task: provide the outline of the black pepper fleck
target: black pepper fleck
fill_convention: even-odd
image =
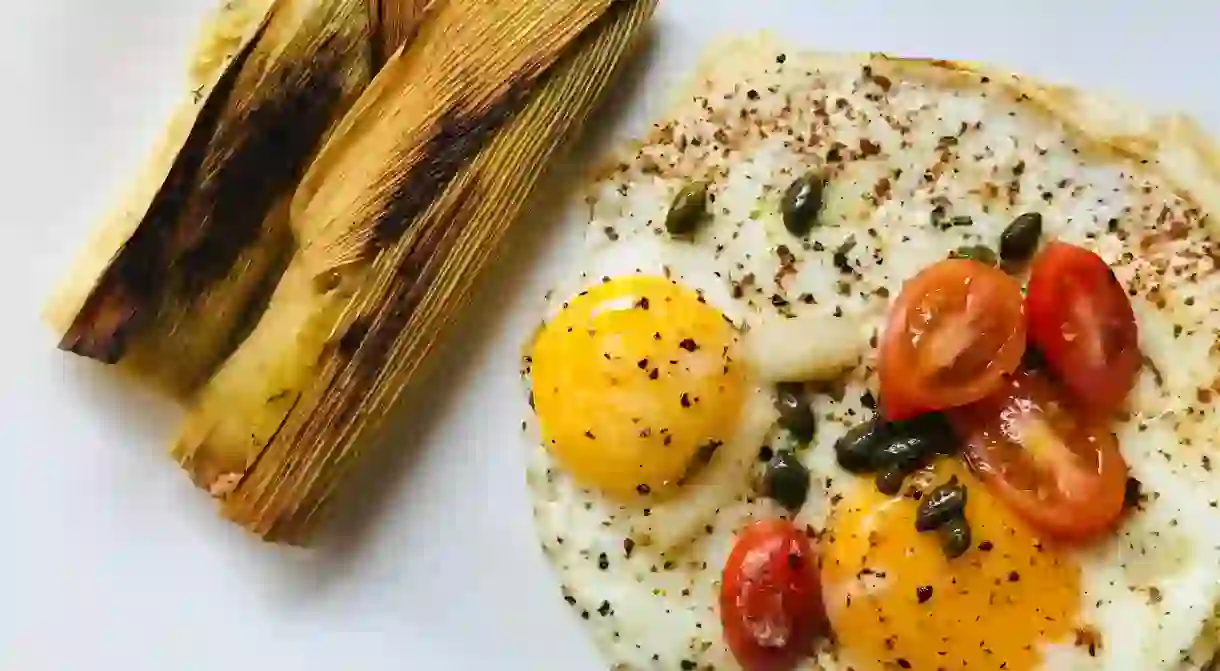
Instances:
[[[1124,498],[1124,508],[1129,509],[1137,508],[1142,500],[1142,483],[1137,479],[1133,477],[1128,477],[1125,487]]]
[[[849,237],[846,241],[837,248],[833,253],[832,260],[835,267],[841,272],[845,274],[851,274],[853,269],[848,258],[848,254],[856,245],[855,237]]]

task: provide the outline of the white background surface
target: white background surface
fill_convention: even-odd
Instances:
[[[389,456],[375,464],[316,551],[304,553],[265,546],[215,518],[212,507],[163,454],[176,414],[162,402],[115,382],[98,367],[57,352],[54,335],[37,320],[39,307],[100,214],[142,159],[181,88],[184,57],[209,0],[7,0],[0,26],[2,249],[0,307],[5,317],[0,356],[0,670],[141,670],[484,669],[584,671],[601,668],[559,595],[536,546],[525,496],[518,428],[524,407],[516,374],[517,349],[534,324],[538,297],[561,266],[562,249],[580,235],[579,222],[556,217],[539,205],[491,274],[485,291],[449,350],[428,401],[403,411],[383,443]],[[1209,1],[1068,1],[663,0],[651,46],[631,82],[615,90],[592,147],[606,147],[607,135],[637,133],[660,111],[665,86],[689,70],[703,42],[724,33],[767,27],[807,47],[886,50],[907,54],[987,60],[1032,74],[1137,98],[1157,108],[1189,110],[1214,131],[1220,131],[1220,4]]]

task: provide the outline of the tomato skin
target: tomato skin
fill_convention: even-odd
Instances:
[[[890,310],[879,349],[879,376],[882,413],[889,420],[908,419],[922,413],[970,404],[998,390],[1005,375],[1017,369],[1025,349],[1026,328],[1020,283],[997,268],[967,259],[946,259],[928,267],[906,282]]]
[[[1106,419],[1082,410],[1042,372],[1024,371],[1008,379],[1004,390],[977,403],[950,412],[950,419],[963,442],[966,460],[998,498],[1034,528],[1057,540],[1082,542],[1112,530],[1122,516],[1128,469]]]
[[[740,533],[724,567],[719,603],[721,620],[726,640],[736,659],[745,671],[789,671],[812,652],[813,645],[825,625],[818,566],[808,538],[788,520],[774,519],[755,522]]]
[[[1031,342],[1042,351],[1048,367],[1081,405],[1094,412],[1108,414],[1120,409],[1134,384],[1142,361],[1138,345],[1138,333],[1134,315],[1128,296],[1108,265],[1093,252],[1063,242],[1051,242],[1038,256],[1032,265],[1026,301]]]

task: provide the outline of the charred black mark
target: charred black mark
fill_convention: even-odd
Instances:
[[[387,292],[368,304],[388,306],[376,315],[369,314],[357,319],[369,325],[363,335],[359,349],[352,357],[346,381],[358,380],[357,384],[371,384],[383,371],[393,351],[395,342],[405,330],[428,289],[436,280],[448,251],[458,239],[464,223],[469,221],[482,201],[482,190],[478,173],[472,173],[465,184],[444,201],[432,216],[421,222],[421,231],[396,267],[398,280],[386,288]],[[365,400],[360,394],[342,396],[344,403],[337,409],[334,421],[342,425],[351,420]],[[340,383],[337,375],[331,382],[332,387]]]
[[[266,29],[264,24],[224,72],[198,114],[194,125],[143,221],[118,254],[114,262],[101,277],[60,344],[60,348],[109,363],[116,363],[123,355],[127,336],[138,311],[150,298],[166,268],[160,253],[170,245],[173,221],[169,220],[171,213],[180,211],[205,159],[208,140],[213,136],[224,108],[253,49]]]
[[[60,349],[83,355],[109,364],[118,363],[124,352],[124,327],[133,318],[135,311],[132,298],[123,286],[116,286],[109,292],[90,296],[58,345]]]
[[[367,251],[371,257],[380,249],[394,244],[400,239],[411,223],[447,185],[466,162],[479,150],[492,133],[520,108],[542,68],[531,64],[515,77],[501,94],[487,106],[470,113],[460,111],[464,101],[458,100],[442,114],[422,149],[422,155],[416,164],[404,174],[392,192],[391,199],[375,226],[371,246]]]
[[[59,347],[112,364],[123,358],[131,334],[156,312],[160,297],[170,292],[193,297],[229,274],[242,254],[264,234],[264,217],[289,183],[297,179],[340,104],[348,94],[342,74],[350,43],[339,41],[333,33],[318,44],[303,30],[284,50],[303,54],[269,71],[253,52],[265,30],[265,25],[234,58],[205,102],[165,181],[137,229],[99,280]],[[230,103],[238,90],[264,96],[239,106]],[[315,20],[325,26],[338,7],[329,4]]]
[[[339,339],[336,346],[339,355],[348,358],[354,355],[367,336],[370,330],[370,320],[366,317],[360,317],[355,320],[347,329]]]

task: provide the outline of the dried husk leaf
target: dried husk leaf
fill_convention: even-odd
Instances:
[[[53,299],[46,316],[61,334],[60,348],[107,363],[121,363],[126,371],[181,399],[202,385],[244,334],[243,328],[273,287],[293,249],[287,204],[298,179],[333,127],[373,78],[372,47],[376,37],[365,0],[240,0],[227,4],[206,36],[191,74],[204,79],[170,123],[164,139],[137,184],[72,269],[74,273]]]
[[[337,135],[310,170],[311,187],[298,193],[293,223],[306,242],[254,333],[212,381],[187,419],[175,452],[200,483],[221,497],[224,515],[272,541],[305,541],[320,512],[461,307],[507,229],[516,218],[551,157],[576,133],[653,12],[656,0],[618,0],[571,45],[551,38],[549,48],[563,58],[534,85],[519,74],[549,60],[535,51],[533,58],[513,57],[505,40],[488,40],[487,31],[466,29],[466,38],[494,44],[484,59],[496,61],[501,73],[482,82],[469,75],[449,84],[434,84],[462,55],[421,57],[433,41],[460,31],[443,16],[450,11],[486,10],[492,2],[443,3],[435,25],[430,20],[401,64],[417,76],[386,70],[388,82],[412,82],[402,100],[423,98],[412,113],[433,120],[430,126],[387,112],[389,84],[378,79],[343,124],[346,135]],[[429,155],[429,138],[447,137],[443,129],[475,119],[502,105],[507,120],[483,147],[461,145],[462,155]],[[594,3],[546,2],[520,11],[548,15],[554,24],[580,10],[591,21],[602,12],[587,13]],[[520,26],[526,36],[541,36],[539,20],[531,28],[500,11],[496,25]],[[413,138],[363,161],[361,155],[397,137]],[[521,83],[510,93],[503,83],[505,72]],[[452,167],[455,175],[437,185],[437,173]],[[502,103],[506,94],[520,100],[519,108]],[[364,180],[356,189],[337,182]],[[226,460],[232,471],[214,467]]]
[[[431,0],[367,0],[369,15],[374,22],[376,39],[373,46],[374,62],[379,70],[399,47],[412,39],[421,25]]]

